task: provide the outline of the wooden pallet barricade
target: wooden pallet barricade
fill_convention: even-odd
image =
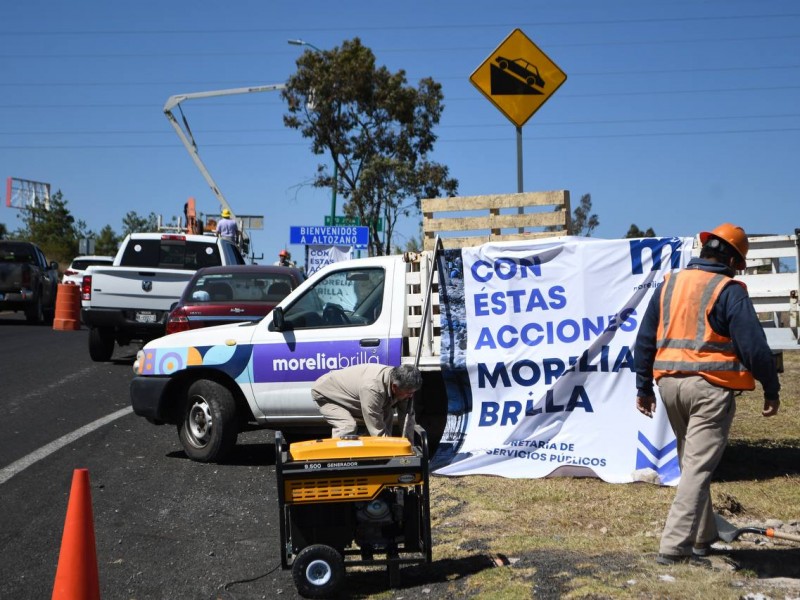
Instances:
[[[454,248],[479,245],[491,241],[505,241],[568,235],[570,228],[570,196],[567,190],[527,192],[513,194],[423,199],[421,205],[423,220],[424,250],[433,250],[435,238],[439,234],[445,248]],[[547,227],[554,228],[546,232]]]

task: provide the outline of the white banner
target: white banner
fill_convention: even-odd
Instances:
[[[353,248],[348,246],[339,246],[313,245],[308,247],[307,252],[307,276],[310,276],[327,265],[344,260],[349,260],[353,258]]]
[[[471,399],[460,404],[469,407],[465,414],[448,417],[459,422],[453,457],[435,472],[445,475],[490,474],[516,478],[542,477],[553,474],[594,476],[617,483],[645,480],[672,486],[679,477],[674,437],[663,409],[656,411],[654,420],[643,417],[635,408],[636,389],[632,355],[638,326],[654,289],[661,285],[665,273],[684,267],[691,257],[692,238],[650,238],[623,240],[599,240],[582,237],[567,237],[522,243],[496,243],[462,250],[460,272],[452,269],[446,284],[449,290],[463,282],[463,295],[444,292],[443,297],[463,298],[466,335],[466,363]],[[444,306],[443,315],[456,314]],[[449,398],[450,406],[460,405]]]

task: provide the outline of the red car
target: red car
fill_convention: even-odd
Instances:
[[[166,326],[166,334],[209,326],[248,321],[259,321],[306,278],[301,271],[295,268],[276,266],[248,265],[233,265],[199,269],[186,287],[180,300],[170,313]]]

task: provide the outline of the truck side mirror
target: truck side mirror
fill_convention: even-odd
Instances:
[[[272,318],[273,322],[274,330],[279,331],[283,331],[285,325],[285,321],[284,314],[282,307],[275,307],[272,311]]]

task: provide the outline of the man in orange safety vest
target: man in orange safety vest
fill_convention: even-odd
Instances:
[[[657,383],[662,401],[677,441],[681,478],[662,534],[657,562],[666,565],[682,563],[709,563],[705,558],[718,535],[710,494],[711,477],[723,454],[736,407],[735,396],[743,390],[753,390],[758,379],[765,395],[762,416],[769,417],[778,413],[780,384],[770,348],[744,284],[733,279],[735,271],[745,269],[749,242],[743,228],[725,222],[713,230],[699,235],[702,246],[699,258],[692,259],[684,270],[666,276],[663,284],[653,295],[640,325],[634,351],[637,391],[636,408],[651,419],[656,407],[653,378]]]

